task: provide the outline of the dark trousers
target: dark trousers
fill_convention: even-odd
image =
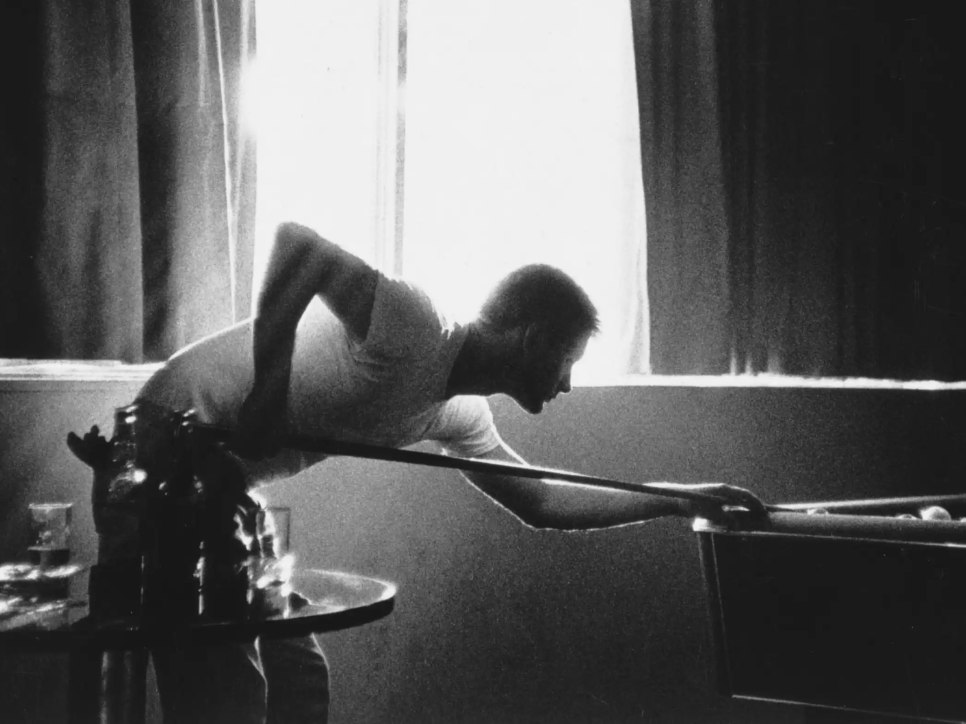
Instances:
[[[152,652],[165,724],[279,724],[326,723],[328,714],[329,692],[328,668],[321,649],[313,635],[290,639],[265,639],[252,643],[158,649]]]

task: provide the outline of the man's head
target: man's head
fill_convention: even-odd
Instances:
[[[506,392],[531,413],[541,412],[544,404],[561,392],[569,392],[571,367],[582,357],[588,341],[599,329],[598,313],[588,296],[573,279],[558,269],[547,265],[535,264],[516,269],[499,282],[482,306],[479,317],[481,322],[491,329],[508,335],[515,343],[513,363],[506,368]]]

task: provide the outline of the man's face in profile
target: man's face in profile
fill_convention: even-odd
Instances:
[[[511,395],[524,409],[533,414],[541,413],[545,405],[561,393],[568,393],[571,389],[571,373],[573,367],[584,355],[591,334],[582,334],[576,338],[563,342],[545,338],[535,340],[524,348],[522,370],[517,388]]]

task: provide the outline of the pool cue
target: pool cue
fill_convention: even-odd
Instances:
[[[535,479],[548,479],[576,483],[594,487],[694,500],[709,503],[721,504],[730,502],[723,498],[706,493],[673,487],[673,483],[658,482],[636,483],[563,470],[510,462],[459,457],[427,452],[393,448],[364,443],[341,441],[315,436],[293,433],[282,435],[280,442],[282,447],[332,456],[370,459],[491,474],[514,476]],[[231,428],[193,421],[192,426],[217,441],[230,443],[234,434]],[[765,505],[765,510],[772,510],[772,506]]]

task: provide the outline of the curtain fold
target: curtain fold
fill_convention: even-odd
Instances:
[[[956,36],[965,14],[961,4],[887,0],[692,0],[632,0],[647,208],[652,371],[665,374],[774,373],[805,375],[954,379],[966,378],[966,313],[964,224],[966,142],[962,135],[966,114],[956,99],[966,78],[966,46]]]
[[[650,2],[632,1],[632,19],[640,112],[641,146],[647,233],[647,284],[650,306],[650,368],[657,373],[686,374],[721,373],[729,371],[727,247],[728,236],[718,111],[716,58],[714,52],[714,8],[711,2]]]
[[[78,4],[67,0],[38,3],[15,0],[0,10],[5,40],[3,74],[8,109],[0,131],[14,180],[0,189],[0,228],[4,238],[0,276],[0,357],[114,359],[135,362],[163,359],[178,348],[249,314],[254,204],[254,147],[241,124],[241,78],[254,52],[254,1],[195,0],[191,2],[95,0]]]

